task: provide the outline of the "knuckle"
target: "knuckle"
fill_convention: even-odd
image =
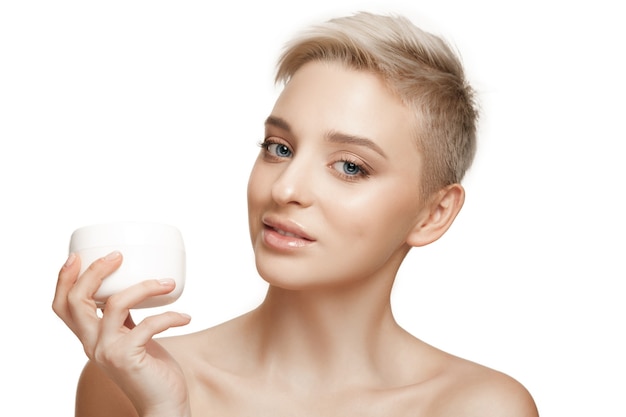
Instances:
[[[153,280],[146,280],[141,282],[140,281],[140,285],[143,290],[147,292],[154,292],[155,290],[155,281]]]
[[[149,331],[151,331],[155,329],[157,324],[157,320],[156,316],[150,316],[148,317],[147,317],[140,323],[142,328],[143,327]]]
[[[100,364],[106,368],[125,368],[127,360],[125,353],[115,349],[111,346],[102,346],[101,344],[97,344],[92,351],[92,355],[93,359],[96,363]]]
[[[52,310],[56,313],[62,309],[65,303],[64,303],[59,295],[60,294],[55,294],[55,295],[52,301],[51,306]]]
[[[91,354],[91,358],[97,363],[102,364],[109,364],[111,361],[109,352],[105,349],[103,348],[99,345],[96,345],[90,349]],[[89,353],[86,352],[88,355],[89,357]]]
[[[119,293],[118,294],[114,294],[112,295],[106,300],[105,305],[105,310],[113,311],[117,311],[123,308],[124,307],[122,298]]]
[[[66,281],[67,280],[72,276],[71,272],[67,270],[67,268],[62,267],[59,272],[58,275],[58,280],[62,282]]]
[[[79,304],[82,300],[82,294],[81,294],[74,288],[73,288],[68,292],[67,297],[67,301],[70,306],[74,306]]]
[[[87,269],[88,270],[94,272],[92,271],[97,271],[101,269],[103,264],[105,263],[104,258],[101,258],[97,259],[88,266]]]
[[[61,316],[65,311],[65,303],[62,303],[62,301],[56,298],[52,301],[51,307],[53,311],[57,316]]]
[[[163,325],[164,317],[162,313],[160,316],[151,316],[146,318],[141,322],[139,326],[145,331],[150,334],[155,335],[163,330]]]
[[[64,288],[73,284],[77,280],[78,276],[78,271],[65,268],[63,268],[58,272],[58,277],[57,288]]]

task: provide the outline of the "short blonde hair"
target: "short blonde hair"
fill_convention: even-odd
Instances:
[[[420,187],[425,196],[447,185],[460,182],[471,165],[476,149],[476,126],[478,115],[473,90],[466,80],[460,59],[443,39],[420,29],[403,16],[385,16],[362,12],[354,15],[330,20],[303,32],[287,45],[278,62],[276,82],[287,83],[298,69],[310,61],[338,61],[352,69],[370,71],[380,75],[390,88],[403,102],[415,111],[416,144],[424,156],[424,180]]]

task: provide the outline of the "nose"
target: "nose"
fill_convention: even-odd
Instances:
[[[274,201],[281,205],[288,205],[290,204],[302,206],[308,206],[312,204],[314,195],[312,186],[315,182],[312,173],[315,171],[310,167],[310,163],[303,158],[299,158],[295,157],[288,163],[283,164],[284,168],[280,174],[276,179],[272,187],[272,197]]]

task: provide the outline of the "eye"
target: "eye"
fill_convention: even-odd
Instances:
[[[358,175],[361,171],[359,166],[356,164],[352,162],[347,161],[344,161],[340,162],[343,172],[347,175],[353,176],[354,175]]]
[[[280,157],[287,157],[291,156],[291,151],[286,145],[275,143],[271,143],[267,148],[268,152]]]
[[[287,145],[269,140],[265,140],[261,145],[261,146],[270,156],[280,158],[288,158],[292,156],[292,151]]]
[[[353,180],[357,179],[361,177],[366,177],[369,175],[362,165],[352,161],[346,160],[342,160],[336,162],[332,164],[332,168],[336,170],[338,174],[345,178]]]

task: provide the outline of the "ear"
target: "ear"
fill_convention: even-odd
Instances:
[[[465,196],[464,188],[459,184],[453,184],[443,188],[432,195],[424,209],[423,213],[419,216],[418,221],[410,233],[407,238],[407,243],[413,247],[418,247],[427,245],[437,240],[446,232],[453,222],[464,204]]]

